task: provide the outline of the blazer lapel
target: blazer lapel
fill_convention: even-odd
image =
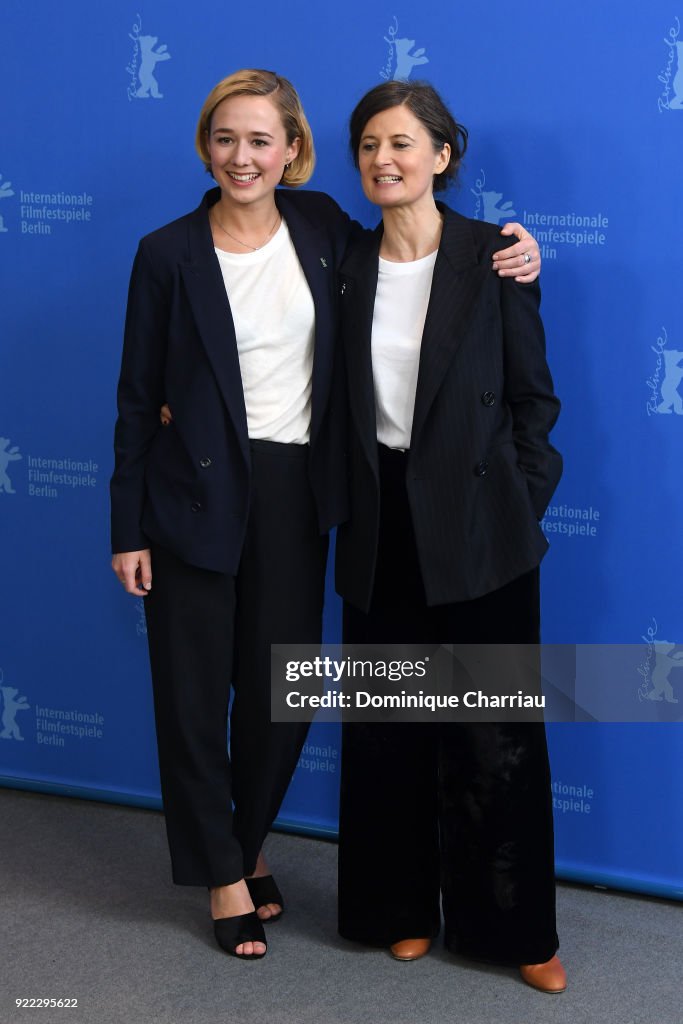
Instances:
[[[214,371],[228,411],[237,433],[244,458],[249,464],[248,429],[234,324],[219,263],[215,253],[208,216],[209,209],[219,196],[219,189],[208,192],[188,223],[189,261],[179,266],[197,328]]]
[[[367,458],[377,477],[379,472],[378,463],[374,384],[371,353],[372,325],[379,267],[379,250],[383,231],[381,223],[375,231],[364,236],[361,242],[353,246],[340,269],[340,296],[350,411]]]
[[[491,269],[479,262],[470,228],[465,218],[439,204],[444,216],[443,231],[436,262],[422,340],[410,447],[414,447],[429,410],[446,372],[464,339],[482,286]]]
[[[331,384],[336,334],[336,326],[334,312],[334,256],[330,242],[325,234],[302,214],[289,200],[288,193],[277,189],[275,195],[277,205],[286,223],[301,266],[308,284],[315,307],[315,340],[312,385],[311,430],[311,443],[313,443],[320,427]]]

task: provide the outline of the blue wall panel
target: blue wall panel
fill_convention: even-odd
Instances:
[[[486,7],[398,4],[378,10],[351,0],[342,7],[299,2],[254,8],[204,3],[67,4],[4,3],[0,71],[4,113],[0,157],[0,510],[3,550],[0,650],[0,773],[9,785],[33,785],[155,805],[159,798],[142,604],[124,596],[108,568],[107,496],[114,403],[128,272],[139,236],[196,206],[208,180],[192,149],[196,115],[209,88],[230,70],[249,65],[275,68],[297,84],[315,132],[319,161],[312,187],[327,190],[366,224],[378,219],[360,193],[346,148],[345,119],[361,93],[384,78],[426,76],[441,90],[472,137],[460,184],[449,199],[462,213],[495,221],[520,220],[540,239],[544,257],[544,311],[550,359],[564,408],[554,439],[566,456],[566,473],[544,523],[551,546],[543,571],[545,640],[556,642],[641,644],[643,670],[624,674],[623,685],[649,725],[559,725],[549,727],[556,791],[559,871],[573,877],[681,897],[683,890],[682,766],[683,671],[671,661],[681,637],[683,349],[679,277],[682,216],[680,170],[683,153],[683,8],[656,0],[646,5],[580,0],[569,9],[529,0],[515,7],[493,0]],[[316,726],[281,815],[288,825],[335,831],[339,735],[333,726]],[[328,636],[338,635],[338,604],[331,598],[326,621]],[[650,700],[662,675],[668,682],[661,703]]]

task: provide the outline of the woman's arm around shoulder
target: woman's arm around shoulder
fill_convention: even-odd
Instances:
[[[493,253],[492,269],[501,277],[512,277],[516,282],[528,284],[534,282],[540,274],[541,268],[541,254],[538,244],[533,236],[521,225],[515,222],[507,222],[500,231],[500,238],[516,237],[518,241]]]

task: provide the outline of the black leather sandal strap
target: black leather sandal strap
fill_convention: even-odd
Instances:
[[[284,909],[284,903],[282,895],[272,875],[245,879],[249,893],[256,908],[269,904],[278,904]]]

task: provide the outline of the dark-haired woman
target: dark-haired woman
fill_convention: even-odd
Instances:
[[[344,639],[350,643],[539,643],[539,565],[547,546],[538,524],[561,475],[561,458],[547,438],[560,410],[546,361],[538,288],[501,279],[487,271],[501,243],[494,226],[465,219],[434,200],[433,193],[455,177],[467,137],[430,85],[389,81],[362,98],[351,118],[351,147],[366,196],[382,209],[382,225],[348,254],[341,266],[342,330],[349,389],[351,507],[337,540],[337,583],[344,600]],[[561,992],[567,984],[557,953],[550,777],[543,723],[345,724],[343,735],[339,870],[339,931],[350,940],[389,946],[396,959],[413,960],[425,954],[439,930],[442,901],[447,948],[472,958],[520,967],[525,981],[542,991]]]

